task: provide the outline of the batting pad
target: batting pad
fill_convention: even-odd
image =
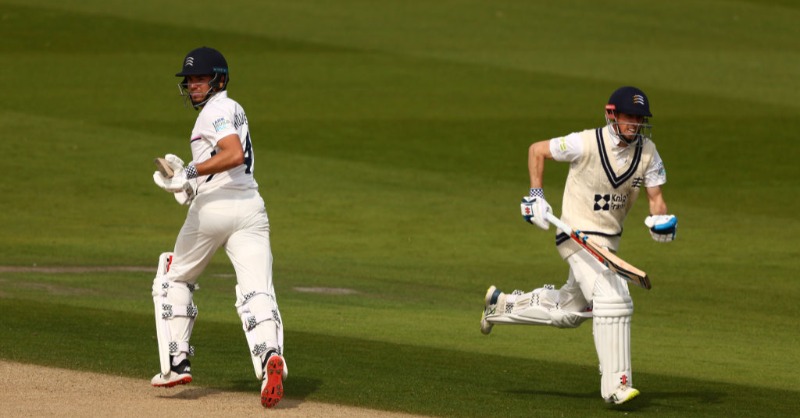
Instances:
[[[604,399],[611,397],[620,386],[632,386],[631,345],[631,318],[633,311],[633,305],[629,295],[628,297],[602,298],[595,298],[594,307],[593,332],[602,375],[601,380],[601,394]]]
[[[169,375],[171,368],[171,356],[181,353],[194,355],[194,348],[189,345],[189,341],[198,311],[192,300],[192,294],[195,288],[194,286],[179,282],[172,282],[167,279],[166,274],[169,269],[173,253],[161,253],[158,271],[153,283],[152,292],[155,310],[155,318],[161,371],[162,375]]]
[[[236,308],[242,322],[243,328],[248,345],[256,376],[261,381],[264,376],[264,372],[262,359],[269,351],[273,350],[282,355],[283,341],[283,333],[281,320],[276,301],[273,296],[265,293],[252,292],[244,295],[237,284],[236,289],[237,300]]]
[[[545,286],[526,293],[516,290],[509,294],[502,294],[498,299],[497,307],[494,314],[487,315],[486,320],[493,324],[545,325],[561,328],[576,328],[583,322],[592,317],[592,313],[584,311],[580,312],[568,311],[560,308],[561,292],[550,285]]]

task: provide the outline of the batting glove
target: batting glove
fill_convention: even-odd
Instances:
[[[673,215],[651,215],[646,218],[644,222],[648,228],[653,239],[658,242],[669,242],[675,239],[677,232],[677,217]]]
[[[172,154],[167,154],[164,158],[167,162],[174,173],[172,177],[166,177],[158,171],[155,171],[153,175],[154,182],[160,187],[165,190],[172,193],[184,193],[189,197],[189,201],[193,198],[196,187],[196,182],[197,172],[192,162],[185,169],[183,160]],[[182,199],[175,198],[179,203],[187,204],[189,203],[182,203]]]
[[[545,197],[531,197],[527,196],[522,198],[521,207],[521,213],[524,220],[545,230],[549,229],[549,223],[545,217],[545,213],[549,212],[552,213],[552,208],[544,198]]]
[[[191,204],[194,199],[195,191],[193,187],[188,187],[188,188],[177,193],[173,193],[172,195],[175,196],[175,200],[178,204],[183,205],[187,205]]]
[[[183,169],[184,167],[184,161],[179,157],[173,154],[166,154],[164,158],[168,163],[174,172],[176,172]]]

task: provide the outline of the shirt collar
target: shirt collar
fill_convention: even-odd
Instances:
[[[214,94],[208,101],[207,103],[217,100],[221,98],[227,98],[227,90],[223,90]]]

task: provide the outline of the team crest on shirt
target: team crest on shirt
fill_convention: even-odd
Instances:
[[[627,206],[628,195],[614,194],[594,194],[594,211],[606,211],[623,209]]]
[[[214,126],[216,132],[219,132],[230,128],[231,126],[231,122],[225,118],[219,118],[213,122],[213,126]]]
[[[659,161],[658,165],[657,166],[658,172],[658,176],[665,177],[666,175],[666,171],[664,166],[663,161]]]

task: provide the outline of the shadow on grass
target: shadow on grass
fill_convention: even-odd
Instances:
[[[358,339],[289,331],[286,335],[289,378],[285,385],[288,399],[295,401],[311,400],[426,415],[467,417],[490,416],[614,416],[634,411],[638,416],[681,417],[687,415],[737,417],[761,416],[768,411],[771,417],[796,416],[798,392],[644,373],[634,374],[636,385],[644,393],[630,403],[622,406],[607,406],[599,396],[599,378],[594,365],[578,365],[395,344]],[[141,378],[146,385],[158,365],[152,315],[122,315],[115,312],[0,298],[0,358],[16,361]],[[231,323],[218,323],[199,320],[195,326],[192,344],[198,348],[192,364],[195,381],[201,388],[184,391],[174,396],[196,400],[222,390],[259,391],[260,384],[255,377],[241,328]]]
[[[195,400],[221,393],[222,391],[218,389],[193,387],[179,387],[175,390],[165,391],[165,395],[155,395],[160,398],[186,400]]]

